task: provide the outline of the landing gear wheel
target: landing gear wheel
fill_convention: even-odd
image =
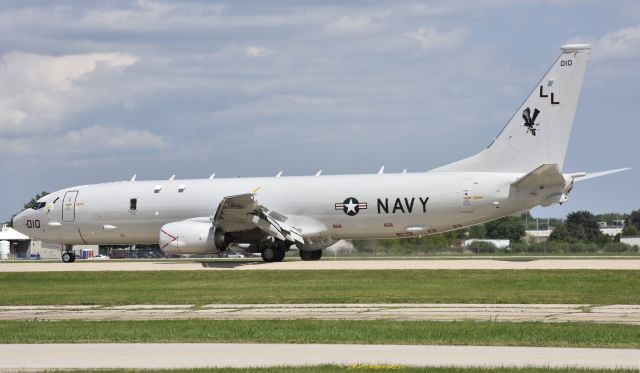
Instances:
[[[75,261],[75,255],[72,254],[74,253],[66,252],[62,254],[62,261],[65,263],[70,263]]]
[[[322,250],[311,251],[307,251],[301,250],[299,252],[300,258],[304,261],[316,261],[321,259],[322,255]]]
[[[262,259],[266,262],[279,262],[283,261],[285,254],[285,249],[278,245],[274,245],[268,246],[261,252]]]

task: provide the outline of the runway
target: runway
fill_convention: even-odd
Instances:
[[[328,364],[348,365],[361,364],[420,366],[454,366],[461,367],[484,366],[489,367],[506,366],[517,367],[532,366],[543,367],[624,368],[631,369],[639,367],[640,349],[603,349],[516,347],[386,345],[268,344],[172,344],[20,344],[0,345],[0,370],[15,369],[84,369],[117,368],[140,369],[216,367],[228,367],[291,366]]]
[[[143,305],[107,306],[0,306],[0,320],[90,320],[94,321],[115,320],[153,320],[166,319],[173,320],[196,319],[221,320],[294,320],[298,319],[337,320],[455,321],[463,320],[516,322],[534,321],[557,322],[617,323],[621,324],[640,325],[640,305],[630,305],[542,304],[234,304],[212,304],[208,305]]]
[[[41,272],[54,271],[58,272],[73,271],[180,271],[203,270],[392,270],[425,269],[474,270],[538,269],[559,270],[594,269],[599,270],[640,270],[640,258],[626,259],[543,259],[539,260],[511,258],[497,259],[437,259],[381,260],[334,260],[327,258],[320,261],[288,261],[276,263],[265,263],[261,261],[234,260],[216,261],[209,260],[201,261],[166,260],[154,261],[121,261],[117,260],[95,261],[81,261],[74,263],[50,262],[6,262],[0,263],[0,272]]]

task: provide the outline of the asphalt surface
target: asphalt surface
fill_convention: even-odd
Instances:
[[[0,345],[0,370],[41,369],[82,369],[121,368],[138,369],[216,367],[292,366],[330,364],[346,365],[357,364],[385,364],[415,366],[456,366],[460,367],[483,366],[489,367],[506,366],[518,367],[531,366],[546,367],[625,368],[629,369],[640,368],[640,349],[599,349],[516,347],[381,345],[271,344],[168,344],[20,344]]]
[[[397,270],[408,269],[466,269],[489,270],[520,269],[555,269],[559,270],[572,269],[640,270],[640,258],[628,259],[544,259],[540,260],[480,259],[461,259],[445,260],[441,259],[431,260],[426,259],[408,260],[334,260],[330,258],[326,258],[320,261],[288,261],[277,263],[265,263],[261,261],[234,260],[193,262],[168,260],[154,261],[121,261],[115,260],[93,261],[80,261],[73,263],[51,262],[0,262],[0,272],[34,272],[57,271],[113,271],[210,270],[360,270],[393,269]]]
[[[532,304],[234,304],[213,304],[204,306],[184,305],[70,306],[0,306],[0,320],[90,320],[94,321],[111,320],[209,319],[214,320],[287,320],[304,319],[327,320],[383,320],[416,321],[421,320],[444,321],[469,320],[486,321],[523,322],[528,321],[614,323],[640,325],[640,305]]]

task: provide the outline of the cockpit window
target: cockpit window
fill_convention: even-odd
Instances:
[[[38,210],[46,206],[46,202],[36,202],[32,208],[35,210]]]

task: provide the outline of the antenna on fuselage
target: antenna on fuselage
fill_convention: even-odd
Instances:
[[[283,171],[282,171],[278,172],[278,174],[274,177],[281,177],[283,173]]]
[[[134,182],[136,180],[136,176],[138,175],[134,174],[130,180],[130,182]]]
[[[403,169],[402,174],[406,174],[407,173],[407,169]]]
[[[175,179],[176,174],[175,176],[175,174],[173,175],[169,178],[170,181]]]
[[[384,174],[384,170],[385,166],[383,166],[379,169],[378,174]]]
[[[320,170],[314,175],[316,176],[320,176],[322,172],[322,170]]]
[[[215,177],[215,173],[212,173],[208,179],[213,179]]]

